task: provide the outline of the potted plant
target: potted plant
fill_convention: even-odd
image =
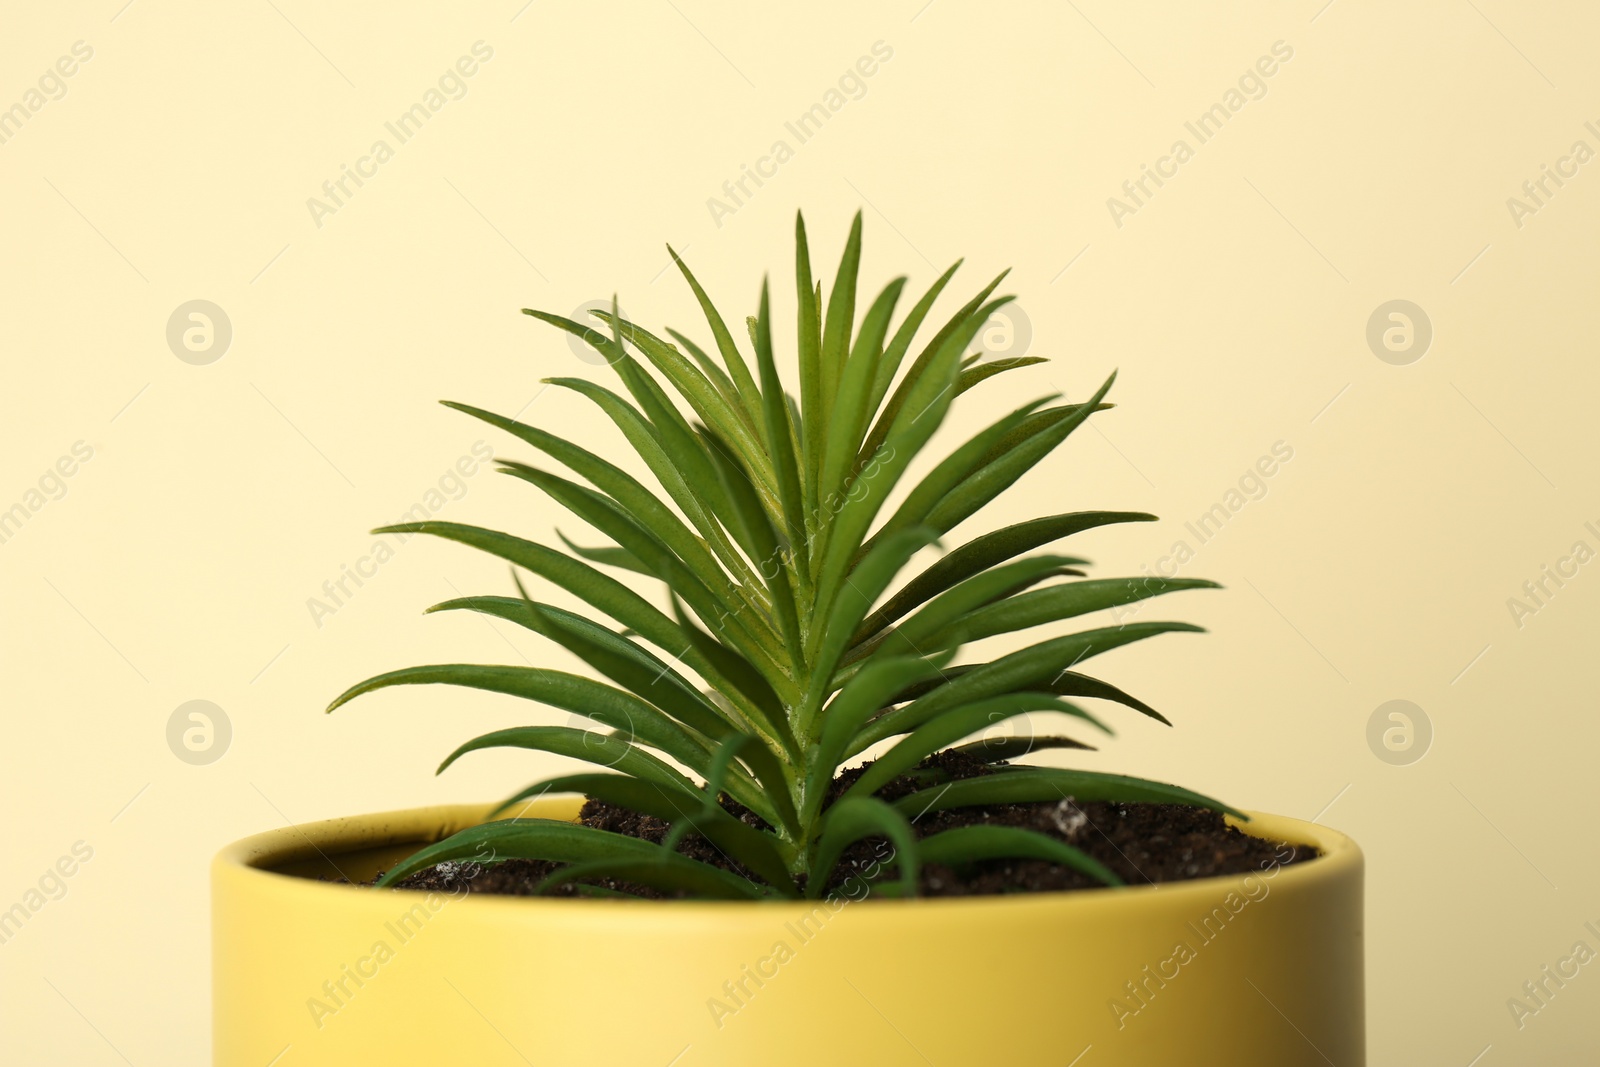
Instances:
[[[945,539],[1104,407],[1111,379],[1081,404],[1038,399],[1011,410],[909,477],[956,398],[993,376],[1040,361],[967,356],[976,334],[1006,302],[993,280],[918,347],[914,342],[954,266],[891,328],[905,279],[895,279],[858,318],[859,214],[826,299],[812,271],[803,221],[796,224],[798,401],[780,379],[765,282],[744,349],[686,265],[673,255],[706,315],[717,357],[675,331],[670,343],[611,312],[594,325],[527,312],[584,339],[606,358],[625,390],[557,377],[621,429],[660,490],[577,444],[472,405],[448,405],[522,439],[580,480],[509,458],[499,463],[610,539],[564,552],[502,532],[434,520],[384,528],[456,540],[510,562],[517,595],[461,597],[431,609],[481,611],[541,633],[589,665],[593,677],[528,666],[442,665],[403,668],[354,685],[329,707],[395,685],[448,684],[514,695],[594,721],[597,729],[521,724],[466,741],[439,769],[478,749],[512,746],[586,760],[594,769],[538,781],[507,801],[337,820],[260,835],[223,850],[213,866],[216,1063],[223,1065],[370,1063],[697,1064],[1355,1064],[1363,1061],[1360,851],[1345,837],[1315,825],[1243,812],[1177,785],[1017,759],[1110,731],[1084,699],[1167,721],[1145,703],[1081,669],[1090,657],[1153,636],[1199,628],[1151,620],[1038,637],[994,658],[956,661],[961,646],[1212,583],[1190,578],[1087,578],[1084,559],[1040,550],[1083,529],[1154,517],[1132,512],[1057,512],[947,545]],[[578,613],[533,598],[519,569],[579,599],[592,610]],[[1044,714],[1066,720],[1071,737],[994,730]],[[948,549],[920,570],[911,565],[932,545]]]

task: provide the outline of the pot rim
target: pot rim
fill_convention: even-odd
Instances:
[[[329,905],[393,900],[367,886],[321,880],[279,870],[282,865],[320,858],[332,864],[337,857],[359,851],[407,845],[424,846],[481,821],[497,806],[492,804],[443,804],[289,825],[242,838],[220,849],[211,863],[212,879],[257,892],[301,898],[319,896]],[[938,915],[953,917],[979,910],[1074,907],[1111,916],[1137,908],[1154,893],[1169,903],[1209,903],[1245,885],[1247,878],[1272,879],[1274,893],[1292,892],[1363,868],[1363,855],[1354,840],[1337,830],[1294,818],[1250,811],[1248,823],[1228,817],[1228,823],[1254,836],[1318,850],[1317,857],[1287,866],[1273,864],[1248,872],[1156,884],[1062,891],[870,901],[875,914],[900,917]],[[621,900],[606,898],[541,898],[467,893],[455,901],[486,914],[497,907],[510,916],[554,916],[565,924],[592,918],[609,925],[633,916],[654,927],[667,913],[722,922],[757,919],[764,924],[784,912],[807,914],[826,901]],[[583,797],[546,797],[523,808],[519,816],[574,820]],[[404,894],[421,891],[396,889],[388,892]]]

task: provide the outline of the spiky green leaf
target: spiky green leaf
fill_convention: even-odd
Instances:
[[[971,826],[955,828],[923,838],[918,844],[924,864],[957,865],[993,859],[1030,859],[1043,860],[1069,867],[1110,886],[1122,886],[1125,882],[1108,868],[1079,849],[1041,833],[1021,828],[997,826]]]

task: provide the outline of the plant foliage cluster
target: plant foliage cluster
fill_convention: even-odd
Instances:
[[[1152,707],[1078,668],[1095,655],[1158,634],[1199,629],[1181,622],[1139,622],[1047,637],[989,661],[952,664],[958,647],[1213,582],[1179,578],[1086,578],[1083,558],[1038,550],[1088,528],[1155,518],[1143,513],[1095,511],[1049,514],[969,539],[902,581],[913,559],[993,501],[1102,407],[1112,379],[1082,404],[1040,398],[1005,413],[912,479],[905,477],[959,396],[992,377],[1042,360],[966,356],[977,333],[1010,298],[992,296],[1004,275],[986,285],[919,346],[914,342],[959,265],[955,264],[894,324],[906,278],[896,278],[858,315],[861,216],[857,214],[828,294],[813,276],[803,219],[795,224],[799,399],[785,392],[777,367],[766,282],[743,347],[687,266],[672,254],[705,314],[716,356],[674,330],[667,341],[612,313],[595,312],[604,329],[535,310],[526,313],[586,340],[611,364],[622,392],[577,377],[548,380],[587,399],[619,428],[656,481],[652,488],[579,444],[468,404],[447,403],[524,441],[577,477],[506,459],[500,471],[527,482],[610,539],[604,546],[555,548],[494,530],[436,520],[385,527],[381,532],[435,534],[510,562],[519,596],[464,596],[429,609],[483,612],[531,629],[567,649],[603,679],[537,667],[449,664],[399,669],[352,686],[329,709],[385,686],[441,683],[509,694],[588,717],[600,730],[538,724],[500,730],[465,742],[439,769],[478,749],[512,746],[578,758],[597,769],[536,782],[502,804],[499,813],[549,792],[577,792],[666,820],[672,827],[663,845],[573,823],[528,817],[492,820],[422,850],[386,874],[385,885],[442,861],[492,854],[558,862],[545,887],[612,880],[716,899],[790,898],[824,893],[846,847],[869,836],[893,843],[893,874],[875,888],[881,895],[914,894],[920,865],[1027,856],[1067,865],[1112,885],[1116,876],[1083,852],[1047,835],[994,825],[973,825],[918,838],[910,822],[925,812],[964,806],[1061,800],[1183,803],[1232,810],[1180,787],[1111,774],[1010,762],[1040,748],[1089,748],[1070,736],[961,743],[1016,716],[1053,714],[1084,730],[1110,731],[1077,700],[1110,701],[1166,723]],[[924,770],[918,790],[891,803],[874,794],[952,745],[994,764],[994,773],[952,782]],[[580,614],[531,598],[517,569],[564,589],[593,610]],[[827,801],[839,768],[877,745],[882,754],[837,800]],[[733,863],[713,867],[677,850],[685,834],[700,834]],[[641,576],[665,584],[664,607],[635,591]],[[737,818],[725,797],[759,818]]]

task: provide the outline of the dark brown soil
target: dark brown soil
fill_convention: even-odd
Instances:
[[[1166,804],[1084,802],[1067,798],[1057,802],[991,805],[934,812],[913,821],[919,837],[962,826],[989,824],[1028,828],[1067,842],[1107,866],[1130,885],[1169,882],[1264,870],[1313,858],[1313,851],[1246,835],[1227,825],[1220,815],[1206,809]],[[954,868],[927,863],[920,874],[920,894],[931,897],[1058,891],[1100,887],[1098,882],[1067,867],[1040,860],[989,860]],[[445,863],[401,881],[399,887],[455,893],[462,891],[526,896],[559,865],[550,862],[513,859],[486,867],[471,863]],[[944,751],[879,791],[878,796],[892,801],[935,782],[991,774],[989,766],[968,755]],[[590,798],[579,813],[582,824],[660,843],[668,827],[660,820]],[[890,855],[886,840],[868,838],[847,849],[829,888]],[[691,833],[680,842],[679,851],[689,857],[751,877],[703,838]],[[597,888],[658,900],[667,894],[647,887],[610,880],[596,880]],[[840,795],[865,769],[856,768],[839,775],[829,798]],[[751,824],[765,828],[758,816],[725,799],[727,809]],[[567,884],[552,895],[573,896],[593,890]],[[891,862],[880,882],[896,874]]]

